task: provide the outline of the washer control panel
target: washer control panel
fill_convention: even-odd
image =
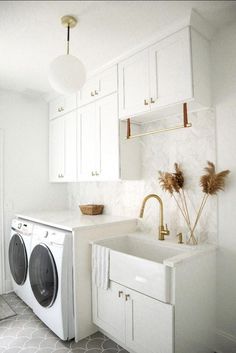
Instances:
[[[41,225],[35,225],[34,230],[33,238],[33,242],[42,242],[46,244],[55,245],[63,245],[65,241],[65,237],[68,237],[71,233],[65,232],[67,231],[62,231],[55,228],[44,227]]]

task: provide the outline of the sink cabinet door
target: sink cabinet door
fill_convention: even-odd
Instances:
[[[125,309],[124,292],[125,288],[111,281],[109,289],[107,290],[102,289],[93,284],[93,321],[96,325],[104,330],[118,340],[125,343]]]
[[[125,291],[126,297],[126,346],[128,347],[137,353],[170,353],[174,352],[174,342],[173,338],[174,332],[173,327],[174,323],[173,318],[173,305],[166,304],[134,291],[126,289]]]

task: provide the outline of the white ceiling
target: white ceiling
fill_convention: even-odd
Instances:
[[[72,30],[71,37],[71,54],[78,56],[84,63],[88,71],[92,71],[125,52],[143,42],[165,27],[187,16],[193,7],[200,15],[217,28],[236,20],[236,2],[232,1],[0,1],[0,88],[32,93],[37,92],[42,93],[49,93],[50,89],[47,79],[48,67],[53,58],[65,52],[65,45],[66,35],[65,30],[60,24],[60,17],[66,14],[71,14],[79,18],[79,26]]]

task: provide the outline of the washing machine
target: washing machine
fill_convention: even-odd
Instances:
[[[35,224],[32,238],[31,249],[31,254],[29,264],[29,274],[32,297],[33,297],[33,311],[55,334],[63,340],[68,340],[74,337],[73,290],[73,277],[72,266],[73,262],[72,255],[72,233],[54,228]]]
[[[29,260],[31,249],[31,242],[33,230],[33,223],[16,219],[13,219],[11,226],[11,233],[8,252],[8,256],[13,288],[14,292],[30,307],[32,307],[32,303],[31,299],[32,297],[30,284],[29,279]]]

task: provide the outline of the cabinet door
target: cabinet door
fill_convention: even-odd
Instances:
[[[174,352],[173,339],[174,332],[173,331],[173,306],[166,304],[134,291],[126,289],[125,291],[126,295],[129,295],[126,302],[126,346],[138,353],[170,353]]]
[[[117,67],[116,65],[94,76],[87,80],[81,91],[78,95],[78,99],[79,105],[80,106],[87,104],[96,100],[96,99],[104,97],[117,91]]]
[[[52,182],[59,181],[63,181],[61,175],[64,175],[64,148],[65,144],[64,137],[64,118],[62,117],[50,121],[49,132],[49,165],[50,181]]]
[[[96,113],[96,107],[95,102],[84,107],[79,110],[79,122],[78,120],[80,139],[80,151],[78,156],[80,164],[79,172],[78,175],[80,180],[93,180],[97,178],[100,173],[100,120]]]
[[[98,86],[97,79],[93,77],[86,81],[83,87],[79,93],[78,94],[78,105],[81,106],[89,103],[93,101],[95,96],[95,88],[96,90]]]
[[[102,289],[93,285],[93,322],[98,326],[104,330],[115,338],[122,342],[125,342],[125,304],[123,296],[124,296],[124,288],[114,282],[110,282],[110,286],[108,290]]]
[[[58,117],[64,113],[65,105],[65,100],[63,96],[60,96],[49,103],[49,118],[52,119]]]
[[[175,34],[159,42],[150,48],[150,88],[151,86],[150,97],[152,98],[151,109],[168,105],[188,100],[193,97],[192,77],[191,66],[191,59],[190,38],[189,29],[187,28],[178,32]]]
[[[97,98],[100,98],[108,95],[113,93],[117,91],[117,66],[114,66],[97,75],[97,80],[95,90],[95,96],[97,96]]]
[[[149,99],[150,95],[149,88],[149,53],[148,48],[120,63],[118,67],[119,75],[119,118],[127,118],[150,110]]]
[[[71,94],[73,95],[65,96],[61,96],[57,98],[49,103],[49,118],[52,119],[58,117],[67,113],[77,108],[77,95],[75,94]]]
[[[68,182],[71,181],[76,181],[77,166],[76,165],[77,161],[76,152],[76,111],[74,111],[69,113],[64,116],[64,136],[65,141],[64,145],[65,145],[64,149],[65,167],[64,174],[62,178],[63,180]]]
[[[117,94],[113,94],[96,102],[96,111],[100,122],[101,130],[101,139],[100,144],[101,156],[101,160],[100,179],[105,180],[117,180],[119,177],[119,128],[117,98]]]

